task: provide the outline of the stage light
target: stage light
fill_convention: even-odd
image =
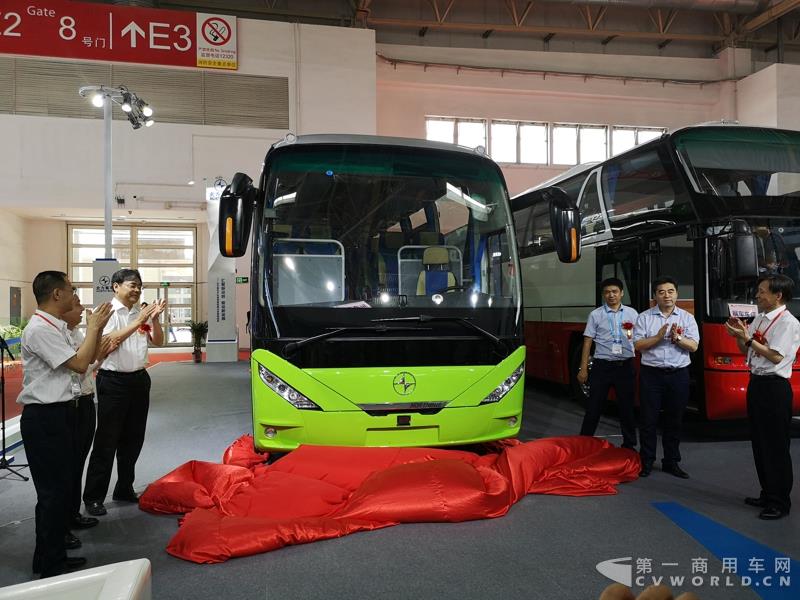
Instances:
[[[149,105],[145,104],[142,108],[142,112],[145,117],[149,117],[153,115],[153,110]]]
[[[123,112],[129,113],[132,111],[131,94],[125,91],[122,95],[122,103],[119,105]]]
[[[93,105],[94,106],[100,108],[104,106],[105,99],[103,95],[99,93],[95,93],[92,97],[91,101]]]
[[[149,118],[144,123],[146,127],[151,127],[155,122],[153,119]]]

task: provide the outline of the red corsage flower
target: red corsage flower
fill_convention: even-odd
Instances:
[[[144,335],[148,335],[151,333],[152,329],[151,325],[147,323],[143,323],[145,324],[140,325],[138,329],[138,332]]]
[[[622,327],[625,332],[629,340],[632,338],[632,333],[634,328],[634,324],[629,321],[627,321],[622,323]]]
[[[763,333],[759,331],[757,331],[752,335],[752,339],[760,344],[764,345],[766,341]]]
[[[675,329],[677,335],[682,335],[683,333],[683,328],[680,326],[676,327],[676,331]]]

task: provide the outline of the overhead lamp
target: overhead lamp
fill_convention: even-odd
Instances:
[[[132,110],[131,94],[125,91],[122,95],[122,102],[120,105],[121,110],[126,113],[130,113]]]
[[[105,109],[103,114],[105,146],[104,154],[105,204],[105,258],[112,258],[112,216],[113,194],[112,159],[112,114],[113,104],[117,104],[127,117],[129,122],[135,131],[143,126],[150,127],[154,122],[152,118],[153,110],[134,92],[123,86],[112,87],[103,85],[90,85],[79,87],[79,95],[84,98],[91,97],[92,104],[96,107]]]

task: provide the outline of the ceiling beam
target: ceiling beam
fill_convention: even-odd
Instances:
[[[760,14],[750,19],[744,23],[738,32],[740,36],[750,34],[790,12],[800,6],[800,0],[784,0],[772,6]]]
[[[433,30],[471,32],[482,33],[488,29],[504,33],[555,34],[570,36],[604,38],[611,36],[630,39],[662,41],[667,38],[671,40],[710,43],[721,43],[727,38],[720,34],[665,33],[648,31],[613,30],[599,29],[594,30],[566,27],[555,27],[546,25],[536,26],[518,26],[507,24],[500,24],[453,22],[441,23],[433,21],[410,19],[398,19],[370,17],[368,23],[370,27],[393,27],[420,30],[423,26]]]

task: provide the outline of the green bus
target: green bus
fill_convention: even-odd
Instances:
[[[315,135],[295,137],[291,134],[268,150],[257,188],[246,174],[238,173],[221,197],[219,246],[224,257],[244,256],[252,239],[251,290],[251,372],[253,431],[256,449],[288,452],[302,444],[357,446],[448,446],[514,437],[520,430],[524,388],[525,352],[519,263],[507,190],[500,168],[480,151],[421,140],[349,135]],[[575,254],[576,213],[565,204],[553,202],[553,219],[562,226],[565,252]]]

